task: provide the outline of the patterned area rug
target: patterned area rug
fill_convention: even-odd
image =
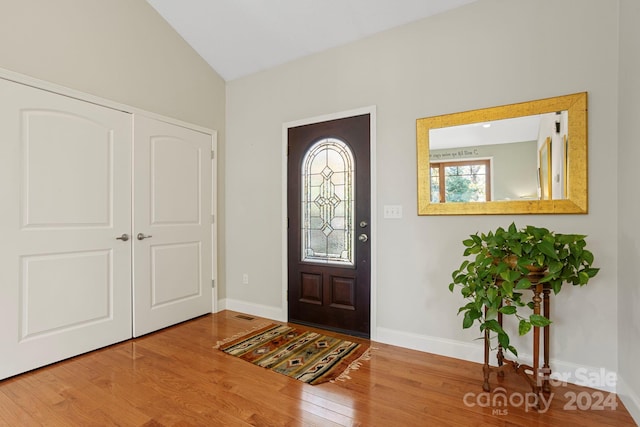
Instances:
[[[296,379],[312,385],[320,384],[329,381],[344,380],[349,379],[349,372],[358,369],[364,360],[369,360],[370,354],[369,347],[348,341],[285,325],[271,324],[238,337],[233,337],[218,343],[215,347],[226,353],[257,365]]]

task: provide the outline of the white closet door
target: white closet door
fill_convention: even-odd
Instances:
[[[131,115],[122,112],[0,79],[0,349],[0,379],[129,338],[131,334],[131,241],[116,240],[117,236],[131,233]]]
[[[134,115],[134,252],[133,256],[134,274],[134,337],[210,312],[212,308],[211,270],[212,262],[211,213],[212,179],[211,153],[212,147],[212,135],[207,134],[142,116]]]

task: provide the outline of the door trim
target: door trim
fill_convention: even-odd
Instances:
[[[156,113],[155,112],[146,110],[87,93],[48,81],[39,79],[6,69],[0,67],[0,78],[6,80],[65,96],[71,98],[109,108],[127,113],[141,115],[208,134],[217,135],[217,130]]]
[[[366,114],[370,114],[370,197],[371,202],[370,235],[375,237],[371,240],[371,269],[370,320],[370,340],[376,340],[377,336],[377,261],[377,220],[376,179],[377,175],[376,148],[376,124],[377,120],[376,113],[376,105],[356,109],[303,119],[295,121],[284,123],[282,129],[281,174],[282,196],[281,250],[282,256],[282,298],[281,303],[284,320],[288,319],[287,293],[288,287],[287,225],[287,156],[288,134],[289,128]]]

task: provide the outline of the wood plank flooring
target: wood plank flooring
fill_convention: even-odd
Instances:
[[[508,372],[503,380],[492,379],[492,386],[506,388],[506,394],[482,394],[482,365],[373,342],[372,358],[350,374],[351,380],[311,386],[229,356],[213,348],[217,341],[251,329],[267,320],[259,318],[248,320],[237,317],[239,313],[225,311],[192,320],[143,337],[121,343],[5,380],[0,382],[0,426],[145,426],[149,427],[224,426],[578,426],[635,426],[634,422],[620,401],[613,394],[617,407],[598,410],[595,406],[602,392],[570,385],[554,387],[550,407],[544,414],[526,407],[519,397],[530,391],[522,379]],[[506,397],[506,406],[499,406],[499,396]],[[572,395],[580,398],[572,403]],[[369,341],[351,338],[359,342]]]

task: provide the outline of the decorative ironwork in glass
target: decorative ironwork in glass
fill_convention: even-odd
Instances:
[[[339,139],[327,138],[317,142],[310,147],[302,160],[302,209],[301,234],[302,260],[306,261],[345,265],[353,265],[354,229],[354,181],[355,171],[353,154],[349,146]]]

